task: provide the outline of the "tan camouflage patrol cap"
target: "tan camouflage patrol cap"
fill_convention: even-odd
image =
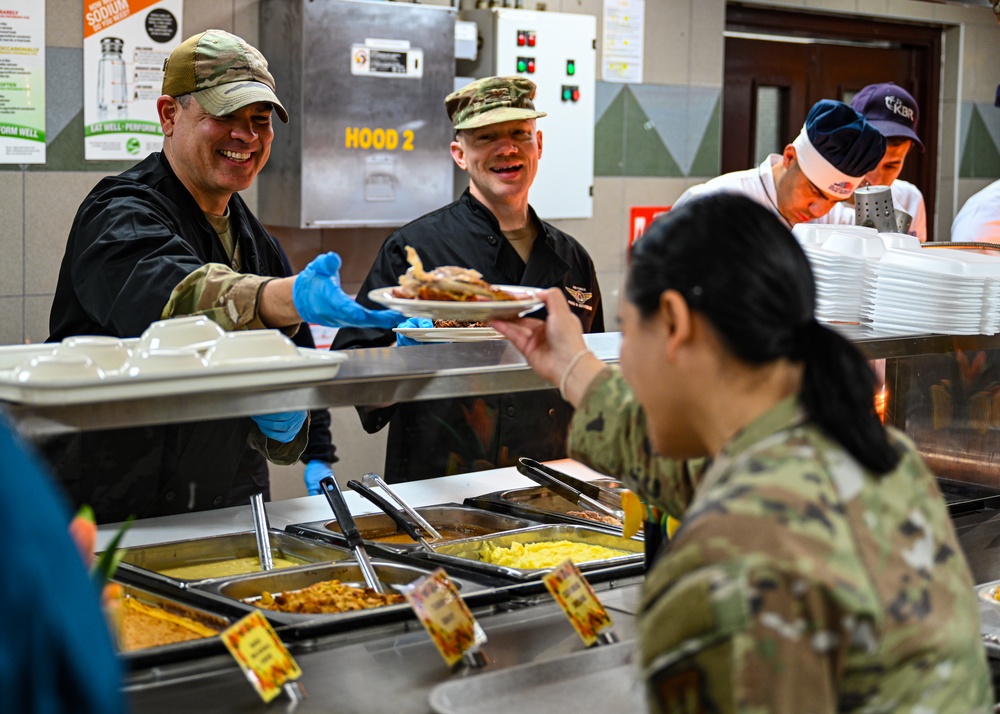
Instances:
[[[283,123],[289,122],[287,112],[276,96],[274,79],[267,69],[267,61],[260,52],[240,38],[222,30],[211,29],[187,39],[176,48],[165,61],[162,94],[175,97],[191,93],[206,112],[216,116],[224,116],[250,104],[265,102],[272,104]]]
[[[546,113],[534,110],[533,101],[537,85],[526,78],[517,76],[483,78],[473,82],[447,96],[445,100],[446,109],[456,130],[476,128],[506,121],[545,117]]]

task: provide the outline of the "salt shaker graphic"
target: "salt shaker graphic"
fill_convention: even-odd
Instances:
[[[99,61],[98,74],[97,101],[99,111],[103,114],[114,113],[119,117],[123,117],[127,109],[126,67],[122,54],[124,43],[123,39],[112,37],[106,37],[101,39],[101,57]]]

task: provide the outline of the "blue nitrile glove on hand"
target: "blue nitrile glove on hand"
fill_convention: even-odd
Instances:
[[[271,414],[250,416],[258,426],[263,434],[270,439],[283,443],[290,443],[296,436],[307,419],[307,411],[292,411]]]
[[[331,465],[325,462],[313,460],[307,463],[305,467],[304,480],[309,495],[320,495],[322,492],[320,486],[320,481],[325,478],[334,476]]]
[[[413,328],[428,329],[433,327],[433,320],[423,317],[412,317],[407,319],[395,327],[404,329]],[[396,335],[396,346],[407,346],[420,344],[424,343],[406,336],[397,332]]]
[[[404,319],[404,315],[392,310],[369,310],[350,298],[342,289],[339,274],[341,259],[336,253],[330,252],[316,258],[296,277],[293,287],[293,302],[299,314],[304,321],[329,327],[367,327],[388,329],[394,327]]]

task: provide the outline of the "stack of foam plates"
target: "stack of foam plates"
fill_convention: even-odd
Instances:
[[[869,287],[863,316],[877,334],[995,334],[1000,328],[1000,258],[956,250],[938,249],[913,250],[904,248],[889,248],[881,259],[873,291]]]
[[[819,320],[831,322],[857,323],[862,321],[865,286],[873,284],[879,259],[885,251],[884,245],[876,232],[837,230],[829,233],[820,245],[806,243],[803,247],[809,260],[815,277],[817,294],[816,315]]]

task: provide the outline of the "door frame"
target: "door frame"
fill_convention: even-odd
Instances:
[[[930,61],[926,71],[920,73],[914,67],[913,90],[920,104],[920,134],[926,150],[922,153],[914,148],[906,161],[915,163],[927,183],[923,186],[928,214],[928,230],[933,241],[940,167],[938,144],[943,35],[944,26],[902,21],[888,21],[861,16],[759,7],[731,1],[726,6],[726,32],[740,32],[767,36],[799,37],[823,41],[846,42],[914,49],[925,52]]]

